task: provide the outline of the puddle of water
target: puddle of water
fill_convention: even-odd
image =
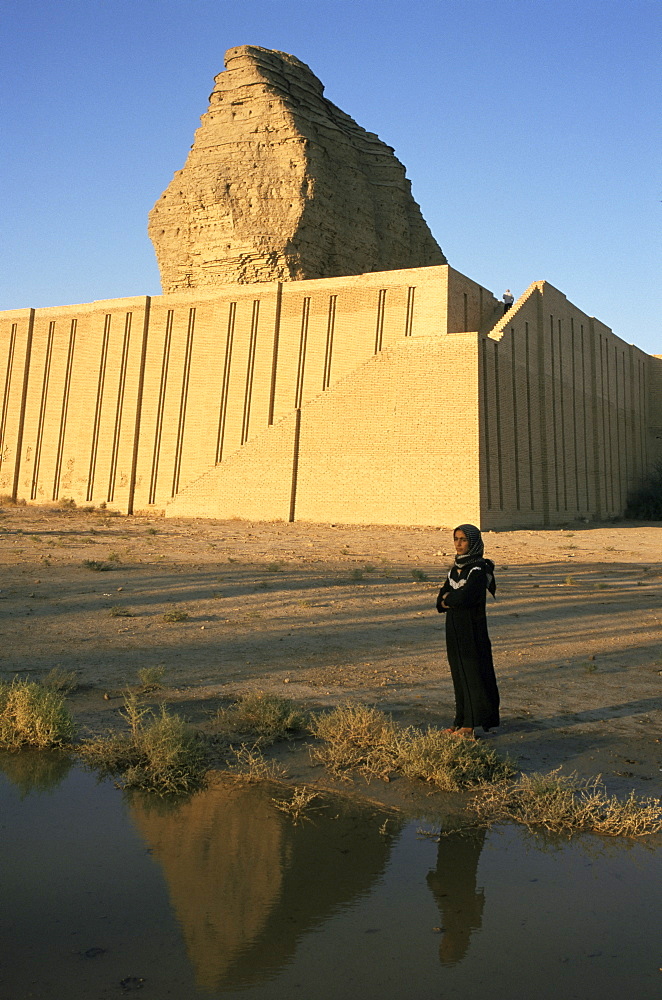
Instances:
[[[127,795],[56,756],[43,754],[0,755],[0,997],[12,1000],[103,1000],[140,989],[142,997],[220,1000],[332,1000],[357,995],[368,1000],[434,1000],[471,997],[485,989],[492,1000],[563,998],[658,997],[662,977],[656,932],[662,921],[660,855],[640,845],[586,838],[551,846],[516,828],[444,837],[438,844],[417,834],[417,824],[397,825],[378,809],[328,800],[311,821],[296,826],[273,806],[269,790],[253,787],[214,788],[183,802],[169,803],[143,795]]]

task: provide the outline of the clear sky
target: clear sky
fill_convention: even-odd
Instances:
[[[501,295],[507,285],[517,296],[534,280],[547,279],[582,309],[611,326],[618,335],[652,353],[662,353],[659,232],[662,207],[660,140],[662,5],[658,0],[0,0],[1,158],[0,309],[61,304],[160,292],[158,269],[146,231],[148,211],[183,164],[227,48],[247,43],[288,51],[307,63],[325,85],[327,97],[393,147],[405,166],[425,218],[452,266]]]

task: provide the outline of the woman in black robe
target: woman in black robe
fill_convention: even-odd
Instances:
[[[448,731],[473,738],[475,727],[482,726],[485,732],[499,725],[499,694],[494,670],[486,617],[486,595],[488,590],[495,596],[494,562],[483,557],[484,547],[480,530],[472,524],[462,524],[454,530],[456,559],[437,598],[437,611],[446,614],[446,647],[454,688],[456,707],[454,722]]]

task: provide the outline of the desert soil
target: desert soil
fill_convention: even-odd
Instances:
[[[140,668],[163,666],[165,688],[158,695],[199,726],[209,726],[219,706],[252,689],[279,694],[316,709],[356,700],[378,706],[405,723],[447,725],[452,721],[453,694],[444,651],[444,622],[434,608],[437,590],[453,557],[451,534],[447,529],[124,517],[100,511],[7,505],[0,507],[0,682],[18,675],[40,680],[54,667],[75,672],[79,686],[68,699],[81,731],[99,733],[121,724],[122,689],[137,684]],[[489,602],[489,620],[502,701],[501,729],[483,737],[498,750],[511,753],[525,773],[560,767],[587,777],[601,773],[611,792],[659,795],[662,775],[661,687],[662,681],[662,524],[625,523],[485,533],[486,552],[497,564],[498,600]],[[185,620],[166,622],[165,613],[185,611]]]

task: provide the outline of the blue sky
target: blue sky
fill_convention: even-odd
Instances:
[[[609,324],[619,336],[653,353],[662,353],[660,275],[660,56],[662,5],[656,0],[203,0],[0,0],[0,124],[4,151],[0,163],[1,207],[0,308],[52,305],[160,292],[158,270],[146,229],[148,211],[183,164],[227,48],[246,43],[284,50],[307,62],[324,84],[327,97],[390,145],[407,168],[416,201],[451,265],[501,295],[507,285],[518,295],[534,280],[547,279],[583,310]]]

